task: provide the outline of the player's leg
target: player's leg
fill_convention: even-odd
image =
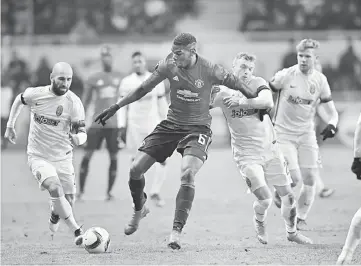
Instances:
[[[90,128],[87,133],[87,141],[84,147],[85,151],[81,162],[79,176],[79,189],[78,200],[81,200],[85,190],[86,179],[87,179],[89,168],[89,163],[93,155],[94,151],[100,148],[103,138],[103,133],[102,129],[98,128]]]
[[[300,195],[297,204],[297,215],[298,213],[297,228],[300,230],[308,230],[306,220],[314,201],[316,193],[316,180],[319,173],[319,151],[316,139],[316,137],[313,132],[313,134],[307,134],[302,137],[301,143],[299,147],[299,161],[300,167],[303,183],[300,191]]]
[[[326,187],[321,176],[321,174],[317,175],[316,176],[316,181],[315,179],[316,185],[316,189],[319,196],[319,197],[323,198],[327,198],[334,194],[335,190],[336,189]]]
[[[351,223],[347,236],[346,240],[341,253],[338,258],[337,263],[337,265],[348,264],[352,261],[353,255],[356,248],[360,242],[361,236],[361,207],[355,214],[351,222]]]
[[[298,163],[298,153],[295,141],[291,141],[289,136],[288,135],[280,134],[277,139],[278,145],[279,148],[284,157],[287,164],[287,168],[289,171],[291,178],[292,178],[291,187],[295,187],[302,179]],[[279,209],[281,206],[281,199],[276,189],[274,199],[275,204]]]
[[[154,165],[155,169],[155,172],[153,181],[152,186],[150,192],[150,198],[155,202],[156,206],[161,207],[165,206],[165,201],[161,198],[160,193],[161,188],[166,178],[166,161],[162,163],[157,163]]]
[[[254,163],[248,163],[245,161],[241,162],[237,162],[237,165],[242,177],[245,179],[247,185],[250,190],[256,197],[253,205],[254,213],[253,221],[258,240],[263,244],[268,244],[268,235],[266,231],[266,220],[267,212],[270,207],[272,203],[272,194],[266,182],[264,173],[262,165]]]
[[[117,157],[119,149],[120,151],[121,135],[122,131],[120,129],[116,128],[108,128],[103,130],[107,131],[105,132],[105,136],[107,147],[108,153],[109,151],[110,163],[108,173],[108,180],[107,195],[106,200],[111,200],[114,198],[112,194],[111,193],[113,187],[116,179],[117,173],[118,158]]]
[[[181,184],[176,199],[176,208],[173,223],[172,232],[170,236],[168,246],[173,249],[180,249],[180,235],[186,223],[193,203],[195,192],[195,176],[203,165],[204,162],[207,158],[207,154],[208,148],[212,140],[211,135],[211,131],[206,127],[200,127],[199,129],[201,133],[192,133],[185,136],[177,145],[177,151],[182,154],[181,173]]]

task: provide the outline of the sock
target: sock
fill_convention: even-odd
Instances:
[[[68,201],[66,199],[64,195],[60,197],[51,197],[52,207],[53,212],[58,215],[62,219],[63,219],[68,226],[73,232],[81,227],[77,224],[73,215],[72,208]]]
[[[117,174],[117,159],[112,159],[110,163],[108,175],[108,188],[107,193],[109,194],[111,191],[113,187]]]
[[[298,202],[297,210],[298,214],[298,217],[303,220],[305,220],[311,208],[315,198],[315,186],[311,186],[303,184],[301,190]]]
[[[272,199],[270,198],[271,199],[259,200],[260,199],[255,200],[253,206],[255,217],[259,222],[264,222],[266,218],[267,214],[267,211],[270,207],[272,203]]]
[[[296,232],[296,222],[297,214],[295,200],[294,196],[290,194],[289,194],[282,197],[281,198],[281,210],[282,218],[283,216],[285,222],[286,230],[288,233],[292,233]]]
[[[151,194],[159,194],[162,186],[166,178],[166,169],[165,165],[159,164],[161,163],[156,163],[155,166],[155,173],[153,182],[151,190]]]
[[[88,174],[89,166],[89,159],[87,157],[83,157],[83,159],[81,163],[80,172],[79,176],[80,180],[79,185],[80,183],[80,193],[84,193],[84,189],[86,180]]]
[[[361,235],[361,207],[356,213],[353,218],[351,222],[351,223],[347,236],[343,249],[344,251],[348,251],[352,253],[354,252],[360,241]]]
[[[139,211],[141,210],[143,206],[145,201],[146,195],[144,192],[145,182],[144,175],[140,178],[142,179],[130,179],[129,182],[129,186],[133,200],[135,211]]]
[[[178,192],[176,199],[176,206],[174,219],[173,224],[173,229],[180,231],[181,231],[186,223],[187,220],[191,209],[195,194],[195,186],[185,185],[182,184]]]

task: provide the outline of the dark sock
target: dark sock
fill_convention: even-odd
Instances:
[[[176,198],[176,207],[174,219],[173,224],[173,229],[176,230],[181,231],[186,223],[189,213],[191,209],[195,194],[195,188],[193,187],[185,186],[181,185]]]
[[[81,163],[80,172],[79,176],[80,180],[79,185],[80,183],[80,193],[83,193],[84,191],[85,184],[88,173],[89,165],[89,159],[86,157],[84,157]]]
[[[143,175],[142,178],[137,180],[135,179],[130,179],[129,182],[129,186],[133,200],[135,211],[137,211],[141,210],[145,202],[146,196],[146,195],[143,190],[144,190],[145,184],[145,180]]]
[[[110,163],[108,175],[108,194],[110,193],[113,187],[117,174],[117,159],[112,159]]]

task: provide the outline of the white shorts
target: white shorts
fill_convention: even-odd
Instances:
[[[268,155],[259,155],[259,159],[255,156],[249,157],[249,159],[245,156],[239,156],[239,152],[235,149],[233,149],[234,159],[240,172],[246,183],[248,187],[252,193],[256,190],[261,187],[270,185],[275,186],[283,186],[290,185],[292,181],[289,171],[287,167],[287,163],[284,158],[283,155],[278,147],[277,143],[275,143]]]
[[[50,162],[38,157],[30,156],[28,158],[28,165],[30,168],[33,175],[39,184],[39,189],[44,190],[42,184],[47,178],[52,177],[58,177],[63,188],[65,194],[75,194],[76,192],[75,176],[73,164],[72,159],[68,159],[56,162]]]
[[[315,132],[314,131],[300,135],[293,135],[281,133],[277,133],[277,140],[284,156],[288,164],[288,168],[291,170],[295,170],[301,168],[317,168],[321,167],[321,160]]]

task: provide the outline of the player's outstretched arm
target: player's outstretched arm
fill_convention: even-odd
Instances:
[[[11,143],[15,144],[16,142],[16,137],[15,124],[18,117],[24,105],[21,99],[22,95],[23,94],[19,94],[15,99],[12,105],[7,124],[7,128],[4,137],[8,139]]]
[[[148,93],[153,90],[153,88],[166,78],[161,75],[160,75],[158,71],[156,69],[148,79],[143,82],[140,86],[133,90],[132,90],[122,98],[115,104],[106,109],[95,118],[95,122],[101,123],[104,127],[106,121],[116,113],[119,109],[136,101],[140,99],[146,95]]]
[[[244,97],[231,96],[225,97],[223,99],[223,103],[229,108],[235,107],[239,107],[243,109],[269,109],[273,108],[274,105],[272,93],[266,86],[267,89],[260,90],[257,97],[256,98],[248,99]]]
[[[361,113],[360,115],[357,122],[356,127],[354,138],[354,160],[351,167],[352,172],[356,174],[357,179],[361,180]]]

